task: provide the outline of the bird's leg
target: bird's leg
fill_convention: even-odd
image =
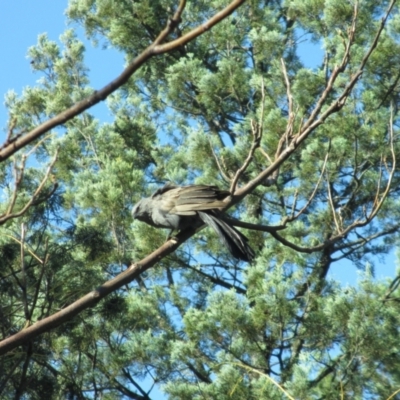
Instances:
[[[175,230],[173,227],[169,232],[166,238],[166,241],[171,240],[176,240],[176,238],[173,234]]]

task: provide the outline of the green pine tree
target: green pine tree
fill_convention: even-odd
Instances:
[[[353,0],[224,1],[70,0],[67,17],[84,28],[93,42],[116,48],[125,55],[127,66],[124,74],[104,89],[92,88],[83,44],[71,28],[63,34],[60,45],[41,34],[36,45],[28,50],[34,71],[42,78],[36,87],[28,87],[19,95],[11,91],[5,96],[9,115],[7,138],[0,149],[2,198],[0,205],[0,355],[0,397],[6,399],[155,399],[150,385],[157,386],[168,399],[400,399],[400,276],[379,281],[374,278],[375,260],[397,247],[400,228],[400,171],[395,161],[400,150],[398,128],[400,113],[400,15],[396,1]],[[258,257],[250,265],[233,258],[210,229],[183,232],[163,246],[167,233],[131,219],[131,207],[168,181],[181,185],[198,184],[217,185],[232,192],[228,213],[259,228],[243,229]],[[342,260],[363,271],[358,287],[344,287],[327,276],[332,267]],[[306,39],[324,52],[319,65],[307,69],[301,45]],[[106,98],[113,122],[94,117],[90,107]]]

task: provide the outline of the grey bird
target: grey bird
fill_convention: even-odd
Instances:
[[[234,257],[241,260],[250,262],[254,257],[255,253],[248,243],[248,239],[231,224],[228,219],[224,218],[224,213],[218,209],[225,206],[223,199],[230,195],[230,191],[222,190],[215,186],[201,185],[192,185],[179,187],[169,184],[167,184],[155,192],[148,198],[143,198],[133,207],[132,214],[134,218],[158,228],[168,228],[172,230],[183,230],[190,227],[196,228],[205,224],[211,227],[218,235],[220,239]]]

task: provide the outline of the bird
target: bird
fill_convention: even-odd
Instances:
[[[255,255],[254,251],[248,243],[248,238],[235,228],[228,220],[224,218],[225,214],[218,209],[225,207],[226,203],[222,200],[231,194],[229,191],[220,189],[216,186],[206,185],[196,185],[178,186],[168,183],[161,188],[155,191],[150,197],[141,199],[132,209],[132,214],[133,218],[157,228],[168,228],[172,230],[184,230],[190,227],[197,228],[205,224],[212,228],[217,234],[221,241],[235,258],[243,261],[250,262],[254,259]]]

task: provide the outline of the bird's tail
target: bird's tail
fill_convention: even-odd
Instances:
[[[202,221],[209,226],[216,232],[223,243],[234,257],[244,261],[250,262],[254,259],[255,255],[253,250],[248,243],[248,239],[240,232],[235,228],[212,213],[210,212],[197,211],[198,214]]]

